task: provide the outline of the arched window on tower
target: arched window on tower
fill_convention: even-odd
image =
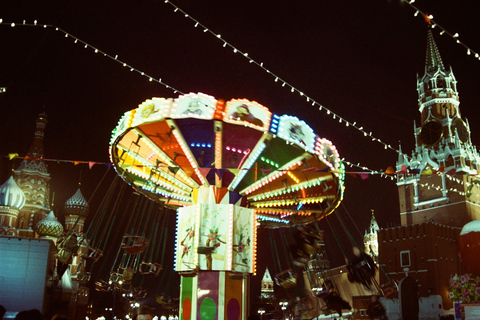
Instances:
[[[23,217],[21,218],[20,219],[18,225],[18,229],[25,229],[25,218]]]
[[[436,79],[437,88],[445,90],[446,88],[446,83],[444,78],[440,76],[439,75]]]

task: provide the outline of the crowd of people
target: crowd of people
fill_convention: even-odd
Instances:
[[[303,280],[303,272],[308,266],[309,261],[318,258],[318,253],[322,251],[323,241],[311,226],[307,225],[297,227],[294,236],[294,243],[290,248],[294,259],[294,263],[297,267],[302,269],[302,274],[298,276],[299,280]],[[357,247],[353,247],[353,258],[346,259],[347,265],[347,272],[348,280],[352,283],[357,283],[362,285],[367,289],[373,291],[375,288],[375,275],[377,270],[377,266],[371,257],[363,252]],[[346,300],[343,299],[333,283],[330,279],[326,278],[322,281],[321,290],[317,291],[317,297],[324,301],[326,308],[342,317],[343,310],[348,310],[355,314],[355,311]],[[57,255],[58,264],[57,269],[57,273],[60,277],[65,271],[71,261],[73,255],[75,255],[78,248],[77,240],[74,234],[67,237],[61,241]],[[377,296],[373,296],[367,311],[368,316],[373,319],[387,320],[385,308],[383,306]],[[307,312],[307,302],[304,295],[297,295],[294,311],[296,319],[302,319]],[[34,309],[20,312],[14,318],[20,320],[43,320],[45,319],[39,310]],[[141,306],[134,318],[137,320],[152,320],[154,316],[151,308],[147,306]],[[69,320],[65,315],[56,314],[49,320]],[[301,293],[305,291],[302,281],[298,281],[296,293]],[[2,319],[5,309],[0,305],[0,319]]]
[[[68,316],[61,314],[56,314],[51,317],[46,317],[37,309],[27,310],[18,312],[14,319],[17,320],[72,320]],[[147,306],[141,306],[138,310],[136,314],[133,318],[135,320],[153,320],[154,316],[153,310]],[[5,316],[7,310],[0,304],[0,320]]]

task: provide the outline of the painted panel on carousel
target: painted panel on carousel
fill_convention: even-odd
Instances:
[[[176,262],[176,271],[188,271],[196,269],[196,237],[197,239],[196,230],[197,206],[193,206],[180,208],[178,209],[177,226],[177,239]]]
[[[265,131],[268,130],[269,125],[271,116],[271,112],[265,107],[258,103],[254,101],[250,101],[245,99],[234,99],[227,102],[225,113],[224,121],[232,123],[242,123],[247,126],[260,128]]]
[[[256,243],[254,235],[255,230],[256,230],[254,218],[254,211],[243,207],[235,206],[233,226],[233,255],[232,262],[233,260],[232,270],[235,271],[245,273],[253,273],[254,265],[254,255]]]
[[[202,93],[188,93],[190,94],[183,95],[176,99],[173,104],[170,113],[171,119],[182,118],[213,119],[213,116],[216,109],[216,104],[217,100],[213,97]]]
[[[180,315],[180,319],[187,320],[191,319],[192,313],[192,301],[194,301],[193,281],[193,277],[182,277],[181,280],[180,309],[179,311]]]
[[[224,319],[245,319],[246,317],[242,314],[243,310],[242,306],[246,303],[246,295],[244,296],[241,294],[245,291],[243,286],[246,279],[240,280],[232,278],[230,273],[230,276],[225,278],[225,285],[224,296],[225,302],[224,315]]]
[[[158,98],[153,98],[147,100],[140,104],[136,111],[135,115],[133,119],[132,126],[137,126],[147,122],[157,121],[163,119],[168,113],[171,107],[173,101],[172,99]]]
[[[297,145],[301,147],[310,152],[313,152],[315,146],[316,136],[312,129],[302,120],[300,120],[296,117],[287,115],[282,115],[279,120],[278,136],[285,140],[289,142]]]
[[[201,270],[229,270],[229,261],[228,257],[231,256],[231,241],[229,235],[232,232],[229,230],[230,224],[232,206],[227,205],[207,204],[202,204],[199,219],[201,225],[200,229],[198,251],[199,266]]]
[[[222,289],[220,286],[220,272],[201,272],[198,276],[198,290],[197,311],[198,309],[197,319],[204,320],[219,320],[218,314],[219,306],[223,303],[221,302],[223,295]]]
[[[339,170],[340,168],[340,159],[339,154],[336,148],[330,140],[318,138],[317,140],[316,147],[316,151],[320,159],[324,160],[333,170]]]

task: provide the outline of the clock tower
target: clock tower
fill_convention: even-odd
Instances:
[[[433,36],[431,29],[428,29],[427,45],[424,75],[417,78],[418,105],[421,116],[420,127],[414,126],[415,149],[411,155],[403,154],[400,148],[397,164],[397,184],[399,193],[401,222],[403,226],[431,222],[454,227],[461,227],[469,221],[480,219],[480,190],[476,183],[472,183],[480,168],[480,155],[470,139],[470,127],[467,120],[462,117],[459,107],[460,103],[456,79],[451,68],[445,68]]]

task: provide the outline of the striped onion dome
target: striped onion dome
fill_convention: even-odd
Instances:
[[[11,175],[10,177],[4,184],[0,186],[0,206],[13,207],[18,209],[22,209],[25,203],[26,199],[24,192],[20,188],[15,181]]]
[[[52,210],[50,213],[43,219],[39,221],[36,225],[34,229],[36,233],[40,235],[42,237],[48,236],[53,237],[58,237],[62,234],[64,229],[62,225],[56,218]]]
[[[70,215],[76,215],[85,216],[88,214],[89,206],[88,202],[85,199],[80,189],[78,189],[74,195],[65,202],[65,214]]]

